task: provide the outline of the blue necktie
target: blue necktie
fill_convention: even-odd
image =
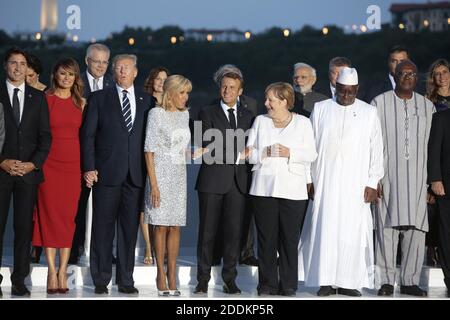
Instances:
[[[130,132],[132,128],[132,124],[131,107],[130,102],[127,96],[128,91],[124,90],[121,92],[123,93],[122,102],[122,110],[125,123],[128,132]]]

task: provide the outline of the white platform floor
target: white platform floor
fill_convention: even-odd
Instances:
[[[256,289],[257,281],[257,267],[238,266],[238,277],[236,281],[242,291],[242,295],[229,295],[222,292],[221,267],[213,267],[208,294],[199,295],[193,293],[196,283],[196,268],[195,257],[180,257],[178,261],[178,281],[181,297],[158,297],[155,283],[156,273],[156,266],[152,265],[148,266],[142,263],[142,257],[137,257],[134,275],[135,285],[141,292],[137,295],[127,295],[118,292],[116,285],[109,284],[109,295],[99,295],[95,294],[86,260],[82,260],[78,266],[69,266],[68,275],[68,285],[70,289],[69,294],[46,295],[46,285],[47,267],[43,256],[40,264],[31,264],[31,271],[25,282],[31,291],[31,296],[25,299],[38,300],[46,299],[61,300],[123,300],[138,300],[209,299],[213,300],[230,299],[255,300],[259,299],[270,300],[274,299],[281,300],[305,299],[310,300],[337,300],[341,299],[370,300],[387,299],[376,295],[376,290],[362,290],[363,296],[358,298],[351,298],[346,296],[338,295],[325,298],[319,298],[315,295],[318,288],[308,288],[299,283],[299,289],[296,296],[288,299],[281,296],[270,296],[258,297]],[[398,293],[400,288],[396,287],[394,295],[386,300],[423,299],[447,299],[445,286],[441,269],[424,267],[422,271],[420,286],[428,290],[428,298],[416,298]],[[1,271],[4,278],[2,283],[3,299],[24,299],[10,295],[10,274],[12,270],[12,261],[11,257],[5,257]],[[113,267],[113,279],[115,278]]]

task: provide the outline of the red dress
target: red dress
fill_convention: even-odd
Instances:
[[[52,143],[48,157],[43,166],[44,182],[39,185],[38,190],[37,206],[33,234],[33,245],[52,248],[71,248],[75,227],[75,220],[78,202],[81,190],[81,177],[79,131],[82,121],[82,111],[76,107],[71,97],[64,99],[60,98],[55,95],[46,95],[49,109]]]

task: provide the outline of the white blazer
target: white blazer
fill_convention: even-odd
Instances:
[[[316,147],[311,123],[308,118],[294,113],[291,122],[284,128],[280,129],[275,127],[271,118],[267,115],[261,115],[256,118],[249,134],[247,146],[252,148],[253,150],[249,158],[249,163],[254,164],[252,169],[253,173],[250,194],[256,196],[273,197],[294,200],[304,200],[308,198],[307,191],[307,183],[311,183],[311,179],[310,168],[311,164],[317,157]],[[290,158],[276,157],[266,157],[263,153],[265,148],[276,143],[282,144],[290,149]]]

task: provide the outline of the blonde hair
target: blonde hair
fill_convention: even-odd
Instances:
[[[287,101],[287,106],[289,111],[290,110],[294,108],[295,95],[293,87],[289,83],[281,82],[277,82],[271,84],[267,86],[265,90],[265,94],[267,95],[269,91],[273,92],[273,93],[278,99]]]
[[[173,98],[175,94],[179,93],[184,90],[188,92],[192,91],[192,84],[190,80],[180,75],[172,75],[167,78],[164,83],[163,88],[163,93],[161,107],[167,110],[173,107],[178,107],[173,104]],[[186,105],[183,110],[187,109]]]

